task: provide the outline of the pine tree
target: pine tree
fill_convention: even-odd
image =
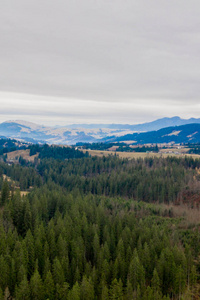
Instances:
[[[59,284],[61,286],[63,285],[65,280],[64,275],[63,269],[61,264],[58,258],[55,258],[53,262],[53,267],[52,265],[53,272],[53,276],[54,282],[55,284]]]
[[[47,257],[44,264],[43,275],[43,279],[45,279],[48,273],[51,269],[51,264],[49,258]]]
[[[120,279],[118,283],[117,279],[114,279],[112,282],[110,289],[110,299],[115,300],[123,300],[123,286],[121,281]]]
[[[0,198],[1,200],[0,203],[2,207],[9,199],[10,192],[9,185],[6,179],[3,183],[1,191],[1,198]]]
[[[125,297],[125,299],[129,300],[130,299],[131,300],[135,298],[133,298],[134,296],[133,289],[132,285],[128,279],[127,283]]]
[[[65,282],[62,287],[61,287],[57,285],[59,288],[56,289],[57,298],[63,300],[69,300],[68,296],[69,292],[69,284],[66,282]]]
[[[102,300],[109,300],[109,290],[105,282],[103,280],[102,284],[101,299]]]
[[[139,283],[139,285],[144,286],[145,276],[145,272],[143,267],[139,259],[136,248],[134,251],[133,257],[130,264],[129,269],[128,278],[132,285],[135,291]]]
[[[32,299],[38,300],[42,300],[43,298],[44,292],[42,280],[38,271],[37,269],[32,276],[30,282],[31,298]]]
[[[184,291],[186,287],[186,275],[182,267],[183,266],[179,266],[176,271],[175,280],[176,293],[179,295],[179,300]]]
[[[191,286],[194,286],[196,284],[197,280],[197,271],[195,266],[194,265],[191,267],[190,280]]]
[[[154,293],[153,294],[153,290],[149,285],[146,289],[146,291],[145,291],[143,299],[146,300],[155,300]]]
[[[6,251],[6,236],[5,231],[3,225],[0,225],[0,238],[1,236],[0,241],[0,254],[1,254],[5,255]]]
[[[97,234],[97,232],[94,237],[93,244],[94,261],[96,264],[97,260],[97,257],[100,250],[99,238]]]
[[[153,291],[160,291],[160,281],[157,270],[156,271],[156,267],[153,272],[153,276],[151,281],[151,285],[153,289]]]
[[[146,276],[149,280],[152,272],[151,269],[151,259],[149,247],[147,243],[145,242],[143,251],[142,252],[142,263],[144,267]]]
[[[31,211],[30,204],[28,200],[26,200],[24,206],[24,223],[23,221],[24,225],[24,233],[26,233],[28,229],[31,229],[31,218],[32,220]]]
[[[27,276],[27,273],[25,268],[23,264],[22,264],[19,269],[17,275],[17,282],[21,282],[24,278],[25,277]]]
[[[29,285],[27,279],[27,278],[25,275],[22,281],[21,281],[19,285],[16,289],[16,300],[29,300],[31,299],[30,294],[30,290]]]
[[[83,277],[80,288],[81,298],[81,300],[93,300],[94,298],[94,289],[93,285],[91,281],[91,279],[87,279],[86,276],[83,276]]]
[[[78,283],[79,282],[76,282],[73,287],[70,291],[68,295],[68,300],[78,300],[82,299],[80,297],[80,287]]]
[[[55,298],[55,288],[53,279],[52,275],[50,271],[48,271],[48,272],[45,279],[44,284],[44,291],[45,299],[54,300]]]
[[[24,241],[25,243],[26,248],[28,257],[27,258],[27,264],[28,262],[27,270],[28,278],[30,278],[34,271],[35,265],[35,258],[34,243],[34,239],[32,234],[30,230],[30,228],[27,232],[26,236]]]
[[[9,280],[9,276],[10,272],[9,271],[9,267],[4,257],[1,254],[0,259],[0,268],[1,272],[0,281],[0,286],[3,290],[4,291],[8,285]]]
[[[25,231],[24,230],[24,206],[21,197],[19,188],[15,193],[13,197],[11,214],[13,219],[13,222],[17,229],[18,233],[19,234],[24,235]]]
[[[110,270],[110,266],[107,260],[105,259],[103,262],[102,268],[102,272],[101,274],[102,280],[106,282],[106,283],[110,282],[110,276],[111,278],[110,273],[111,273]]]

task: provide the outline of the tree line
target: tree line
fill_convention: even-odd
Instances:
[[[50,184],[34,190],[26,197],[21,197],[18,191],[10,196],[4,193],[3,209],[0,213],[0,230],[1,234],[0,247],[0,268],[1,272],[0,283],[0,299],[3,299],[3,291],[16,299],[125,299],[163,299],[178,298],[188,290],[192,293],[197,281],[197,267],[194,261],[198,256],[200,251],[199,234],[197,230],[188,232],[188,229],[183,232],[178,227],[180,220],[171,218],[167,219],[161,216],[159,212],[141,202],[135,202],[121,198],[112,198],[91,195],[81,196],[78,190],[68,193],[56,184]],[[4,183],[2,191],[5,187]]]

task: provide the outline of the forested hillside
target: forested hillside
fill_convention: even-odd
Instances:
[[[4,154],[8,152],[14,151],[18,149],[25,149],[28,145],[29,144],[12,139],[0,138],[0,155]]]
[[[199,143],[200,141],[200,124],[193,123],[195,124],[190,124],[179,126],[168,127],[160,129],[155,131],[151,131],[138,133],[129,134],[119,137],[114,136],[108,137],[102,141],[109,142],[131,141],[136,141],[134,142],[139,144],[156,143]]]
[[[34,163],[8,165],[2,161],[0,165],[1,208],[0,213],[0,299],[38,299],[90,300],[95,299],[142,299],[146,300],[175,299],[199,299],[200,261],[199,205],[200,201],[200,161],[188,157],[180,159],[174,157],[166,158],[150,158],[134,160],[122,160],[115,156],[105,158],[89,157],[72,158],[65,160],[52,158],[52,153]],[[28,191],[26,196],[20,195],[20,191]]]
[[[200,143],[196,143],[198,144],[189,144],[189,146],[188,146],[190,149],[189,153],[196,154],[200,154]]]
[[[81,143],[77,143],[77,146],[81,146],[82,149],[99,150],[103,151],[108,150],[112,150],[112,149],[118,152],[118,151],[123,152],[147,152],[151,151],[154,152],[158,152],[159,150],[158,146],[157,145],[153,146],[142,145],[138,146],[133,146],[135,147],[126,144],[126,143],[121,142],[119,143]]]
[[[37,144],[33,144],[29,146],[30,152],[30,156],[34,155],[38,153],[39,153],[39,158],[52,158],[58,160],[63,160],[67,159],[78,158],[86,157],[88,156],[87,152],[85,155],[84,153],[80,151],[75,149],[74,147],[70,147],[51,145],[51,146],[47,144],[41,145]]]

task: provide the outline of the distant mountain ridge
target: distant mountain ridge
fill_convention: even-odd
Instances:
[[[118,136],[130,133],[133,133],[133,131],[126,129],[122,130],[105,128],[90,128],[92,129],[80,128],[56,127],[47,127],[29,122],[19,120],[17,121],[7,121],[0,124],[0,135],[9,138],[13,138],[35,143],[36,142],[55,144],[75,144],[78,142],[95,142],[107,136],[113,135]]]
[[[59,127],[57,126],[53,127],[41,125],[21,120],[15,121],[7,121],[0,124],[0,136],[22,140],[28,142],[37,142],[53,144],[67,144],[71,145],[79,142],[90,143],[102,141],[117,140],[123,140],[122,136],[132,135],[132,139],[139,135],[135,132],[142,133],[158,130],[172,126],[181,126],[194,123],[196,124],[200,124],[200,118],[198,119],[193,118],[186,120],[179,117],[175,117],[171,118],[165,118],[159,119],[154,121],[141,124],[132,125],[128,124],[74,124],[63,127]]]
[[[86,129],[93,128],[99,128],[120,129],[127,129],[138,132],[141,131],[149,131],[158,130],[162,128],[173,126],[177,126],[195,123],[199,123],[200,125],[200,118],[197,118],[183,119],[177,116],[175,116],[170,118],[166,117],[153,121],[140,124],[76,124],[68,125],[69,128],[88,128]]]
[[[199,124],[193,123],[195,124],[189,124],[178,126],[168,127],[160,129],[156,131],[152,131],[140,133],[136,133],[125,135],[122,137],[108,137],[106,138],[106,142],[132,141],[136,144],[161,143],[200,143],[200,124]]]

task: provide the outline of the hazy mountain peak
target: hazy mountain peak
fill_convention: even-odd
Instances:
[[[8,124],[13,123],[24,126],[28,127],[32,129],[37,129],[41,127],[45,127],[45,126],[37,124],[32,122],[21,120],[8,120],[10,121],[6,121],[1,124],[5,123],[3,124],[7,123]]]
[[[21,120],[12,120],[4,122],[0,125],[0,135],[12,138],[21,139],[28,141],[41,141],[50,143],[75,144],[78,142],[96,142],[103,139],[107,140],[111,136],[116,138],[137,132],[142,132],[157,131],[163,128],[178,126],[194,123],[200,123],[200,119],[191,118],[187,120],[182,118],[175,116],[171,118],[167,117],[155,120],[154,121],[141,124],[129,125],[131,124],[79,124],[77,127],[76,124],[70,125],[63,127],[49,127],[42,125],[36,124],[32,122]],[[193,132],[189,132],[188,135],[194,134]]]

